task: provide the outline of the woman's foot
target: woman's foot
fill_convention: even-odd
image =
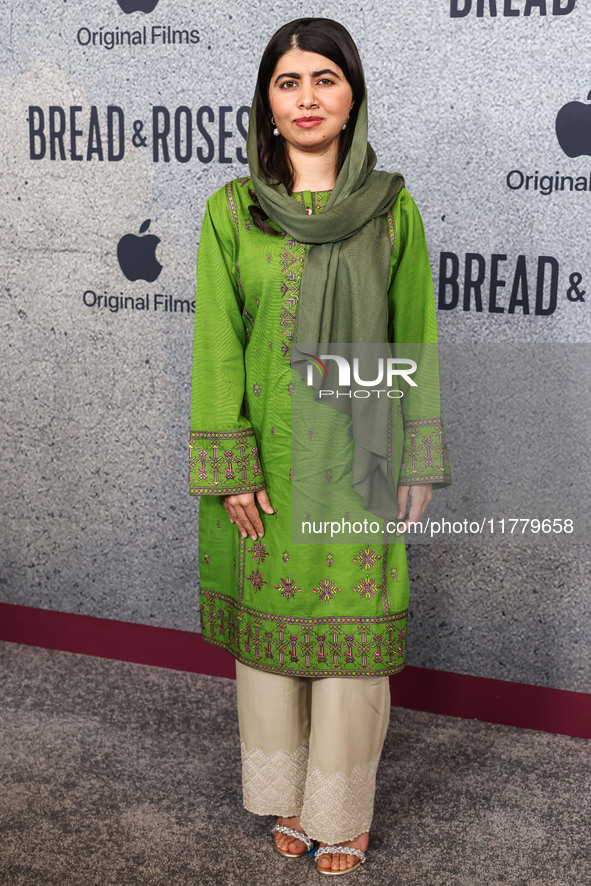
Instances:
[[[340,854],[327,854],[318,857],[318,866],[326,870],[339,871],[343,871],[357,863],[359,859],[354,855]],[[369,832],[364,832],[352,840],[340,842],[337,844],[346,847],[353,847],[358,849],[365,853],[367,849],[369,838]],[[320,841],[319,846],[321,847],[329,845]],[[335,843],[330,845],[338,845]]]
[[[275,831],[274,837],[277,847],[282,850],[295,854],[299,854],[308,851],[306,844],[302,841],[290,836]],[[301,831],[300,820],[299,815],[285,818],[279,816],[276,823],[294,830]]]

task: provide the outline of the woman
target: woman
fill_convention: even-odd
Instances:
[[[375,776],[390,716],[389,676],[404,668],[408,583],[405,548],[391,533],[360,541],[353,536],[305,543],[292,532],[292,511],[305,518],[306,501],[348,503],[360,513],[388,516],[386,501],[396,502],[394,516],[404,517],[413,486],[408,520],[419,520],[435,486],[451,482],[434,372],[421,397],[408,385],[402,401],[381,398],[377,415],[388,427],[390,446],[370,427],[358,400],[323,403],[303,367],[317,358],[295,345],[324,342],[415,343],[436,341],[435,306],[425,238],[419,213],[399,175],[374,171],[375,155],[368,142],[365,84],[359,54],[346,28],[331,20],[304,18],[285,25],[273,36],[262,57],[250,119],[247,147],[250,175],[232,181],[209,198],[199,246],[191,425],[191,493],[203,496],[200,507],[201,612],[203,637],[235,655],[245,808],[257,814],[277,816],[274,845],[286,858],[301,857],[317,842],[316,863],[321,874],[346,874],[364,862],[374,804]]]

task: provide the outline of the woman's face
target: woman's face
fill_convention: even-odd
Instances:
[[[269,89],[269,101],[276,125],[289,147],[310,152],[323,152],[338,139],[354,103],[352,89],[340,67],[328,58],[319,54],[295,49],[287,52],[279,60],[270,80]]]

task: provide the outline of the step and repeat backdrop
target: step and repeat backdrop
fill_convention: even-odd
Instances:
[[[66,0],[56,4],[1,1],[1,232],[2,272],[0,601],[194,631],[198,631],[198,500],[188,495],[189,406],[196,254],[206,198],[227,181],[247,172],[245,144],[248,116],[260,55],[276,28],[300,15],[320,15],[342,21],[359,45],[368,84],[371,140],[382,168],[401,171],[423,215],[432,261],[442,352],[443,399],[454,486],[433,496],[437,516],[485,516],[489,500],[491,518],[554,519],[551,531],[484,539],[467,528],[408,548],[412,585],[408,664],[587,692],[591,684],[591,544],[586,531],[564,532],[564,520],[586,517],[581,504],[588,488],[589,380],[591,361],[591,67],[586,49],[591,33],[591,4],[585,0],[409,0],[325,3],[317,10],[279,0],[270,7],[246,0],[224,5],[186,0]],[[500,493],[504,473],[519,478],[522,464],[526,476],[516,503]],[[543,506],[525,494],[535,474],[537,487],[553,490]],[[484,366],[503,366],[505,352],[511,357],[496,391]]]

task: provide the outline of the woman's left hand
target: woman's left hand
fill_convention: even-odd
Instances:
[[[398,486],[397,495],[399,508],[398,521],[401,522],[407,510],[409,493],[412,487],[412,493],[410,495],[410,508],[407,519],[404,522],[404,528],[396,530],[396,536],[402,535],[408,528],[409,523],[418,522],[421,518],[432,497],[432,484],[413,484],[411,488],[411,485]]]

